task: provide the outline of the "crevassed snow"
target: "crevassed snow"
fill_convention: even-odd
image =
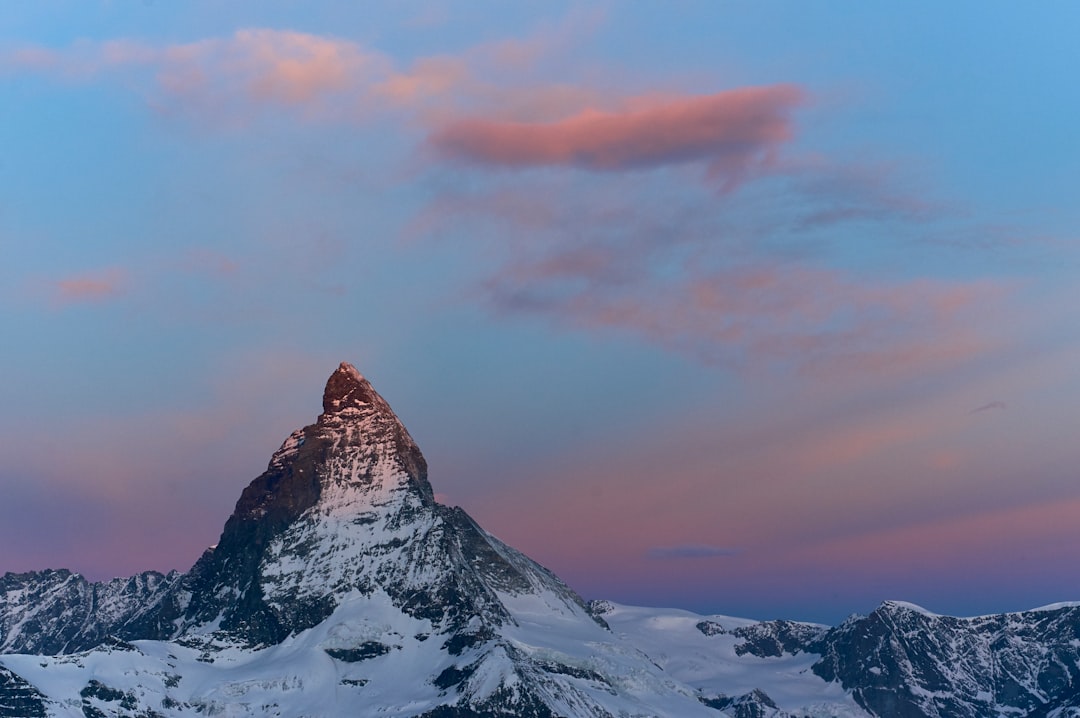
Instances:
[[[819,657],[815,654],[761,658],[748,654],[740,656],[734,650],[740,639],[728,632],[707,636],[696,627],[703,619],[719,624],[727,630],[754,625],[756,621],[719,615],[703,616],[684,610],[635,607],[611,604],[612,608],[602,616],[608,624],[623,640],[639,649],[662,667],[667,674],[707,696],[724,695],[737,696],[759,689],[769,695],[780,708],[798,715],[860,717],[868,716],[838,684],[825,682],[810,671],[810,667]]]
[[[613,605],[604,616],[612,631],[604,630],[576,606],[568,606],[559,594],[501,595],[517,624],[506,627],[502,642],[483,654],[450,655],[429,622],[403,614],[386,594],[377,591],[370,596],[346,595],[328,620],[279,644],[259,651],[225,647],[212,655],[211,663],[199,649],[169,642],[136,641],[136,650],[102,649],[70,656],[2,656],[0,662],[58,701],[49,707],[53,716],[81,716],[81,706],[62,701],[76,695],[92,679],[134,696],[140,705],[166,716],[353,716],[357,705],[365,706],[365,715],[414,716],[454,698],[432,682],[443,670],[479,661],[468,683],[474,691],[513,690],[520,682],[519,666],[533,666],[548,699],[570,716],[587,715],[586,705],[600,705],[613,715],[718,716],[718,712],[701,704],[697,697],[737,696],[760,688],[785,711],[820,718],[865,718],[866,714],[835,684],[827,684],[808,670],[815,655],[762,658],[734,653],[737,638],[725,632],[708,637],[695,627],[704,618],[732,628],[753,625],[753,621],[722,616],[701,616],[686,611]],[[325,650],[359,645],[369,641],[379,642],[390,649],[383,655],[352,663],[332,658]]]

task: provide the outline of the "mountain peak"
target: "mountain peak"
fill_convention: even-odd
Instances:
[[[358,408],[363,405],[382,403],[371,385],[363,375],[352,365],[346,362],[342,362],[334,373],[330,376],[324,389],[323,402],[323,411],[327,414],[334,414],[348,408]]]

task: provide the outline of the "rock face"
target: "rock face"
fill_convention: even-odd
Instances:
[[[906,604],[892,603],[833,628],[787,621],[762,622],[597,602],[588,605],[556,576],[484,531],[464,511],[436,503],[422,453],[386,402],[352,366],[343,363],[326,382],[322,412],[314,423],[294,431],[271,457],[267,470],[244,489],[217,542],[186,574],[150,572],[96,584],[66,570],[4,575],[0,587],[0,716],[333,716],[384,715],[411,718],[730,716],[737,718],[865,718],[963,718],[981,716],[1080,716],[1080,615],[1080,605],[964,620],[933,615]]]
[[[43,718],[47,715],[45,705],[45,697],[25,680],[0,665],[0,716],[5,716],[27,718]]]
[[[316,423],[293,432],[271,459],[268,469],[243,491],[215,549],[201,557],[184,583],[191,596],[180,622],[182,633],[218,621],[218,627],[250,646],[277,644],[289,635],[317,624],[332,614],[337,597],[351,590],[370,590],[370,563],[387,543],[423,542],[437,512],[423,456],[389,406],[353,367],[343,364],[329,379],[323,397],[323,411]]]
[[[808,651],[825,633],[825,629],[821,626],[784,620],[775,620],[729,629],[714,621],[701,621],[695,627],[706,636],[710,636],[727,633],[742,640],[734,646],[736,654],[741,656],[748,654],[764,658],[769,657],[776,657]]]
[[[812,670],[827,681],[840,681],[866,709],[876,715],[903,718],[978,718],[983,716],[1010,715],[1034,717],[1080,715],[1080,605],[1063,605],[1040,610],[967,618],[934,615],[910,604],[888,601],[868,616],[852,618],[825,634],[811,649],[823,655]]]
[[[245,489],[214,550],[198,561],[183,586],[192,595],[179,622],[179,636],[200,632],[207,624],[247,647],[270,646],[326,620],[345,597],[383,592],[408,616],[430,621],[438,632],[465,632],[472,617],[481,617],[489,633],[511,619],[496,594],[547,591],[567,604],[569,610],[583,611],[582,600],[552,574],[482,531],[465,512],[435,504],[423,455],[389,406],[352,366],[344,364],[328,379],[319,421],[293,433],[272,457],[268,470]]]
[[[179,584],[180,574],[175,572],[165,575],[150,570],[130,578],[93,583],[67,570],[46,570],[19,574],[9,573],[0,578],[0,653],[26,653],[47,654],[70,653],[91,649],[112,636],[151,637],[162,632],[152,628],[161,607]]]
[[[7,652],[77,655],[37,664],[69,667],[113,650],[119,640],[148,659],[164,650],[172,666],[187,656],[201,664],[233,664],[275,653],[281,665],[277,672],[330,675],[346,707],[363,697],[415,704],[416,710],[401,715],[611,716],[605,704],[637,706],[641,713],[656,713],[655,700],[688,704],[691,715],[705,710],[686,689],[672,688],[653,664],[620,648],[602,622],[589,614],[582,599],[553,574],[485,532],[464,511],[435,503],[422,453],[389,406],[356,369],[343,363],[325,385],[322,413],[315,423],[293,432],[273,456],[266,471],[245,488],[217,543],[184,576],[147,574],[128,580],[94,585],[67,571],[5,576],[0,641]],[[239,703],[256,716],[266,707],[245,698],[262,679],[237,684],[222,670],[221,686],[198,696],[181,690],[182,666],[158,671],[135,687],[102,683],[81,699],[107,702],[114,693],[139,706],[139,691],[165,694],[154,710],[214,712]],[[618,680],[579,664],[601,659],[614,669],[637,673],[649,691],[617,691]],[[569,653],[544,645],[551,633],[582,639]],[[314,698],[291,684],[279,687],[307,713]],[[162,642],[168,649],[145,650],[144,641]],[[325,708],[328,715],[352,713],[334,704]]]

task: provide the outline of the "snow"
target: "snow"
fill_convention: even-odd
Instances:
[[[941,615],[930,611],[916,604],[904,601],[892,600],[884,601],[881,607],[890,607],[903,609],[917,613],[927,617],[936,618],[940,618]]]
[[[760,688],[785,710],[819,718],[862,718],[866,715],[837,684],[828,684],[809,671],[815,655],[788,655],[765,659],[735,653],[739,638],[729,632],[757,624],[753,620],[608,604],[604,616],[610,631],[589,615],[579,597],[547,570],[475,526],[464,513],[433,506],[399,452],[412,440],[382,399],[373,393],[371,404],[339,402],[314,425],[292,432],[271,459],[270,468],[287,466],[302,454],[307,440],[326,447],[326,458],[314,468],[321,482],[317,501],[270,541],[257,570],[265,603],[285,614],[299,603],[331,599],[328,618],[269,647],[250,648],[219,632],[240,583],[215,584],[224,613],[195,625],[181,625],[175,641],[133,641],[134,649],[105,645],[88,652],[60,656],[2,655],[0,662],[48,696],[50,716],[84,716],[84,704],[109,715],[118,709],[109,692],[84,698],[79,693],[94,680],[138,705],[137,713],[174,717],[204,715],[244,718],[267,716],[345,717],[358,714],[407,718],[446,704],[479,705],[492,699],[511,707],[540,699],[558,714],[580,718],[599,716],[716,717],[721,714],[698,700],[723,695],[736,697]],[[403,609],[410,596],[441,586],[464,587],[479,594],[459,599],[469,612],[450,620],[436,611],[421,619]],[[104,585],[101,611],[118,616],[128,610],[121,580]],[[144,596],[176,579],[143,574]],[[707,619],[724,630],[708,637],[696,626]],[[35,606],[28,606],[14,625],[16,631],[33,619]],[[350,364],[338,368],[357,383],[366,381]],[[81,579],[57,575],[56,592]]]
[[[532,666],[546,699],[569,716],[592,715],[589,705],[600,705],[612,715],[719,716],[716,711],[701,704],[696,697],[737,696],[760,688],[784,710],[811,717],[862,718],[867,715],[835,684],[827,684],[808,670],[816,655],[763,658],[735,654],[736,637],[726,632],[707,637],[695,627],[704,619],[731,629],[754,625],[754,621],[723,616],[703,616],[675,609],[642,608],[612,604],[604,617],[612,629],[604,629],[567,597],[552,589],[527,594],[499,593],[499,597],[514,619],[495,646],[471,648],[458,657],[448,653],[430,621],[407,616],[385,592],[346,594],[329,619],[272,647],[256,650],[224,646],[213,652],[173,642],[135,641],[135,651],[105,648],[70,656],[3,655],[0,662],[58,701],[50,706],[51,716],[81,716],[81,703],[71,700],[91,679],[132,695],[143,705],[171,718],[199,713],[220,716],[352,716],[360,699],[368,715],[414,716],[454,698],[431,682],[446,668],[475,666],[466,688],[480,697],[501,690],[512,696],[524,687],[521,666]],[[389,647],[385,654],[353,663],[333,659],[325,649],[354,647],[373,640]]]
[[[1074,601],[1072,602],[1061,602],[1049,604],[1037,608],[1031,609],[1027,612],[1042,612],[1055,611],[1064,609],[1080,607],[1080,601]]]
[[[296,455],[299,449],[305,443],[304,429],[300,428],[293,431],[285,440],[277,451],[273,454],[269,465],[271,468],[283,466],[285,464]]]
[[[837,684],[825,682],[810,671],[810,667],[819,657],[814,654],[761,658],[748,654],[740,656],[734,650],[740,639],[728,632],[707,636],[696,628],[699,622],[710,621],[719,624],[727,631],[756,624],[753,620],[718,615],[702,616],[685,610],[634,607],[611,604],[612,609],[604,614],[604,619],[621,638],[647,655],[669,675],[706,696],[726,695],[739,696],[760,688],[782,709],[799,715],[861,717],[868,715]]]

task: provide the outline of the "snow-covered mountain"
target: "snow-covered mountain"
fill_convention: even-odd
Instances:
[[[9,573],[0,578],[0,653],[59,654],[91,649],[112,637],[126,636],[149,637],[161,634],[151,628],[163,600],[172,595],[181,577],[176,571],[166,575],[150,571],[128,578],[118,578],[107,582],[93,583],[67,570],[47,570],[19,574]]]
[[[936,615],[912,604],[889,601],[865,617],[853,617],[808,646],[822,655],[812,670],[828,681],[839,681],[874,715],[902,718],[982,718],[988,716],[1014,716],[1062,718],[1080,716],[1080,603],[1059,604],[1029,611],[967,618]]]
[[[343,363],[328,380],[318,421],[290,434],[261,475],[245,488],[217,543],[186,574],[153,572],[97,584],[64,570],[4,575],[0,585],[0,716],[270,716],[531,717],[730,716],[734,718],[897,716],[1063,716],[1079,699],[1080,607],[1070,606],[982,619],[951,619],[894,603],[834,628],[787,621],[766,622],[595,602],[588,605],[556,576],[484,531],[464,511],[435,502],[422,453],[387,404],[352,366]]]

